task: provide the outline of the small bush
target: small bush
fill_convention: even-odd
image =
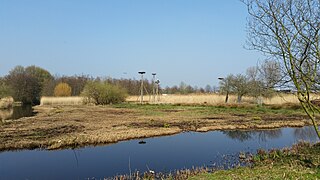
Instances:
[[[71,96],[71,87],[66,83],[59,83],[55,88],[54,90],[54,94],[56,97],[60,97]]]
[[[164,123],[163,127],[166,128],[170,128],[170,124],[166,123]]]
[[[112,85],[108,83],[104,82],[95,81],[93,82],[88,82],[84,88],[82,95],[85,99],[85,103],[93,103],[97,105],[115,104],[117,103],[124,102],[126,99],[127,95],[126,91],[122,88],[118,86]]]

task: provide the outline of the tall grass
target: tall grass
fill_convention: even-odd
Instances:
[[[14,102],[13,98],[11,97],[4,97],[6,98],[1,98],[0,101],[0,109],[6,109],[12,107],[12,106]]]
[[[83,97],[42,97],[40,103],[40,105],[79,105],[83,104]]]
[[[155,103],[181,104],[204,104],[215,105],[224,104],[225,102],[225,95],[215,94],[190,94],[188,95],[161,95],[159,99],[161,99]],[[277,105],[286,104],[295,104],[299,103],[298,99],[297,98],[294,94],[277,94],[277,95],[271,98],[263,98],[263,100],[262,100],[264,104],[273,104]],[[257,102],[257,99],[253,97],[243,97],[242,102],[243,103],[251,104]],[[229,95],[228,103],[233,104],[237,103],[237,96],[233,95]],[[139,96],[130,96],[127,100],[127,101],[132,102],[138,101],[139,100]],[[152,99],[150,96],[146,96],[145,98],[144,96],[144,101],[148,103],[152,103]],[[316,99],[320,98],[320,95],[318,95],[314,94],[313,96],[312,94],[312,99]]]
[[[220,105],[225,103],[225,95],[213,94],[192,94],[188,95],[163,95],[159,97],[159,101],[155,102],[161,104],[161,103],[168,104],[201,104],[216,105]],[[79,105],[83,104],[83,97],[41,97],[41,105]],[[294,104],[298,104],[299,102],[294,94],[279,94],[271,98],[263,98],[263,104],[273,105]],[[242,104],[253,104],[257,102],[256,98],[250,97],[243,97]],[[128,102],[139,102],[139,96],[130,96],[125,100]],[[228,104],[237,104],[237,97],[230,94]],[[150,96],[144,96],[144,102],[148,103],[152,103],[153,98]],[[320,95],[313,94],[311,99],[316,99],[320,98]]]

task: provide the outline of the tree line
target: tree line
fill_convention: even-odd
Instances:
[[[61,76],[54,76],[48,71],[40,67],[34,66],[22,67],[24,66],[15,66],[9,73],[3,77],[0,77],[0,99],[7,96],[12,96],[16,102],[17,101],[22,102],[26,104],[39,104],[41,96],[80,96],[84,89],[86,85],[90,82],[98,82],[105,83],[120,87],[125,89],[126,93],[130,95],[138,95],[140,92],[140,87],[141,81],[133,79],[118,79],[107,77],[108,78],[97,77],[95,78],[91,76],[87,75]],[[151,92],[153,86],[151,81],[144,80],[144,84],[145,88]]]
[[[8,74],[3,77],[0,77],[0,98],[7,96],[12,96],[14,100],[28,104],[39,104],[40,102],[41,96],[80,96],[87,84],[94,81],[106,83],[123,88],[128,95],[140,95],[141,80],[131,79],[119,79],[108,77],[105,78],[101,77],[94,77],[87,75],[59,76],[55,76],[45,69],[35,66],[29,66],[25,67],[21,66],[15,66]],[[204,88],[193,87],[183,82],[181,82],[179,86],[166,87],[162,89],[159,85],[159,92],[166,94],[179,94],[202,93],[209,93],[216,92],[218,88],[208,85]],[[151,80],[144,79],[144,90],[146,94],[152,94],[153,84]]]
[[[178,85],[170,86],[172,87],[166,86],[165,88],[161,89],[161,92],[164,94],[186,94],[203,93],[214,93],[218,92],[219,88],[215,86],[206,85],[203,89],[203,87],[192,86],[187,84],[183,82],[181,82],[178,87]]]

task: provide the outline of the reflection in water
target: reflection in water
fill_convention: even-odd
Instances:
[[[76,162],[78,168],[79,166],[79,164],[78,157],[75,150],[72,150],[74,154],[74,155]]]
[[[243,142],[249,140],[253,138],[252,136],[252,132],[248,131],[242,131],[236,130],[234,131],[223,131],[222,133],[228,136],[228,137],[232,139],[239,140],[241,142]]]
[[[13,114],[13,108],[8,108],[10,109],[1,109],[0,112],[0,119],[3,121],[11,118]]]
[[[317,138],[315,131],[313,126],[307,126],[309,127],[298,128],[294,130],[294,135],[296,138],[297,139],[303,139],[316,140]]]
[[[304,138],[311,135],[312,127],[306,128],[284,128],[277,130],[245,131],[215,131],[204,133],[198,133],[194,132],[154,138],[145,138],[144,141],[149,143],[142,145],[137,144],[140,140],[123,141],[112,145],[92,147],[88,147],[74,150],[44,151],[27,151],[4,152],[0,153],[0,179],[92,179],[102,179],[120,174],[130,174],[129,168],[133,171],[137,170],[141,172],[147,171],[151,169],[157,172],[171,172],[176,169],[190,168],[199,166],[224,165],[225,162],[235,162],[229,157],[238,157],[239,152],[255,153],[260,148],[268,149],[289,147],[294,143],[300,140],[309,140]],[[260,144],[261,140],[266,141]],[[295,136],[301,136],[300,138]]]
[[[282,137],[282,133],[281,129],[275,129],[277,130],[272,130],[256,131],[256,132],[258,135],[259,140],[262,141],[266,142],[269,139],[275,139],[280,137],[281,135]]]
[[[251,131],[242,131],[238,130],[232,131],[224,131],[223,134],[227,135],[229,138],[237,140],[241,142],[247,141],[256,138],[261,141],[267,142],[266,141],[269,139],[274,139],[279,138],[282,134],[282,133],[281,129],[277,129],[275,130],[269,130]]]
[[[33,110],[31,105],[25,105],[23,106],[17,106],[7,109],[0,109],[0,118],[2,121],[12,119],[19,119],[19,118],[32,116],[34,115]]]

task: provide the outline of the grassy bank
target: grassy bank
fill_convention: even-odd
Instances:
[[[123,104],[108,106],[86,106],[82,105],[74,106],[39,106],[34,109],[39,113],[35,116],[22,118],[14,121],[6,121],[0,124],[0,150],[31,149],[37,148],[54,149],[83,147],[89,145],[96,145],[113,143],[125,140],[157,136],[170,135],[186,131],[191,131],[204,132],[213,130],[254,129],[267,129],[283,127],[299,127],[311,124],[300,107],[296,105],[274,105],[270,106],[242,105],[220,105],[216,106],[206,105],[172,105],[168,104],[152,105],[147,104],[143,105],[128,103]]]
[[[229,170],[222,170],[211,173],[200,173],[196,175],[189,178],[190,180],[209,179],[320,179],[320,143],[313,145],[306,143],[302,143],[295,145],[290,149],[277,150],[273,150],[266,152],[262,150],[258,151],[257,155],[253,157],[253,167],[241,167]]]

